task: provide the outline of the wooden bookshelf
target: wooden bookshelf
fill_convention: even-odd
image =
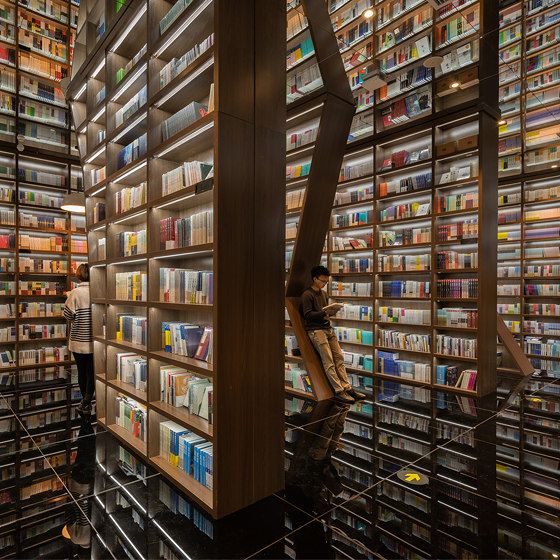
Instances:
[[[555,93],[560,87],[553,79],[554,62],[545,61],[544,55],[552,61],[559,50],[552,37],[560,31],[560,25],[553,19],[560,7],[553,5],[543,8],[530,2],[502,2],[500,16],[500,41],[507,44],[501,51],[501,74],[508,77],[508,83],[500,92],[502,117],[500,128],[500,152],[505,151],[509,154],[500,158],[499,177],[499,230],[500,234],[498,272],[498,310],[536,370],[545,377],[556,378],[558,369],[554,348],[555,333],[554,324],[556,313],[553,306],[558,277],[555,271],[559,262],[554,245],[557,236],[558,218],[555,186],[560,184],[560,175],[555,153],[558,143],[554,133],[557,128],[555,116],[560,108]],[[512,367],[510,356],[504,350],[504,365]],[[515,60],[508,60],[510,51],[515,52]]]
[[[117,9],[112,3],[84,8],[77,40],[81,61],[75,64],[69,91],[85,178],[87,231],[91,273],[98,415],[106,427],[216,519],[272,494],[283,486],[282,440],[283,432],[280,411],[283,392],[281,376],[282,283],[282,195],[278,184],[282,179],[285,123],[276,108],[282,105],[283,4],[276,2],[251,2],[235,8],[223,0],[197,0],[189,3],[136,0]],[[212,444],[213,485],[191,472],[169,462],[169,452],[163,445],[161,424],[170,422]],[[212,388],[211,417],[167,400],[161,393],[160,369],[173,367],[191,374]],[[211,328],[214,349],[209,356],[162,344],[162,325],[171,321]],[[213,284],[213,293],[206,288],[204,301],[163,296],[164,280],[172,269],[195,271]],[[146,375],[135,385],[122,377],[118,359],[126,352],[138,357]],[[206,222],[187,239],[164,239],[175,227],[174,219],[189,228],[203,215]],[[134,339],[119,330],[116,319],[124,313],[137,323],[145,318]],[[103,18],[107,26],[96,42],[88,40]],[[138,279],[138,292],[126,291],[126,277]],[[190,102],[198,102],[193,119],[186,115]],[[129,423],[130,409],[136,421]]]
[[[495,337],[495,299],[483,289],[460,302],[437,293],[435,287],[439,281],[459,278],[476,279],[481,287],[495,282],[486,267],[439,267],[436,255],[473,252],[486,263],[496,261],[494,202],[485,197],[496,177],[491,157],[496,134],[497,102],[491,88],[496,85],[497,63],[491,57],[479,56],[485,46],[495,52],[494,38],[486,37],[480,45],[474,30],[497,28],[496,14],[488,2],[467,2],[457,13],[445,2],[435,11],[427,1],[409,2],[395,18],[391,1],[378,2],[369,21],[363,16],[362,3],[330,3],[331,18],[335,29],[342,13],[354,14],[337,35],[356,109],[342,166],[322,261],[331,269],[330,295],[333,300],[367,308],[364,316],[340,316],[333,322],[353,373],[352,382],[362,388],[366,379],[379,374],[379,353],[388,351],[379,338],[381,331],[394,330],[429,337],[428,354],[395,349],[402,359],[427,364],[426,377],[413,377],[418,382],[436,386],[436,365],[450,365],[479,370],[476,394],[484,394],[495,389],[495,354],[485,343]],[[477,338],[479,360],[468,356],[445,357],[434,350],[438,335],[455,338]],[[452,306],[478,312],[479,332],[456,329],[457,324],[441,325],[436,316]],[[380,293],[378,283],[394,281],[425,282],[431,287],[427,299]],[[402,326],[380,318],[380,305],[426,312],[424,324]],[[477,220],[479,231],[472,239],[437,238],[438,227]],[[306,187],[306,178],[288,183],[288,230],[299,232],[298,197],[290,194]],[[456,210],[437,211],[436,203],[439,198],[479,192],[477,206],[458,206]],[[414,228],[423,230],[424,238],[401,247],[381,242],[382,230],[392,238]],[[371,93],[364,86],[370,64],[378,65],[388,85]],[[385,216],[402,204],[418,203],[428,205],[426,213]],[[422,266],[393,267],[389,262],[395,257],[412,257],[425,255],[426,263]],[[424,68],[423,61],[434,53],[444,58],[444,64],[434,69]],[[392,56],[415,46],[415,55],[405,63]],[[295,121],[300,130],[312,130],[319,117],[311,111],[307,126]],[[465,33],[453,36],[453,20],[463,19]],[[287,163],[291,166],[303,157],[295,145]],[[441,177],[464,164],[470,169],[462,175]],[[347,42],[344,31],[357,26],[354,42]],[[304,14],[304,4],[288,12],[288,18]],[[402,73],[410,72],[405,87],[398,79]],[[346,333],[358,335],[353,344],[344,337]],[[414,187],[399,182],[418,178]],[[482,78],[486,79],[484,93],[478,85]],[[313,142],[314,135],[309,132],[305,138]],[[481,330],[492,322],[489,333]],[[288,135],[288,147],[295,142]]]

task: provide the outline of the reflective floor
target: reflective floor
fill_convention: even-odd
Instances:
[[[560,483],[559,479],[560,381],[532,379],[519,389],[517,380],[501,379],[498,395],[479,400],[392,382],[376,382],[364,402],[349,407],[331,402],[316,404],[297,397],[286,398],[286,490],[221,521],[213,521],[106,432],[97,430],[95,423],[83,422],[70,405],[66,415],[53,413],[53,405],[20,410],[5,391],[0,398],[0,558],[115,558],[119,559],[298,558],[558,558],[560,554]]]

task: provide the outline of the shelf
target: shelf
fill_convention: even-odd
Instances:
[[[208,421],[201,417],[191,413],[184,407],[175,407],[167,403],[159,401],[157,402],[152,401],[149,405],[150,408],[178,422],[209,441],[213,441],[213,426]]]
[[[199,373],[207,377],[212,377],[213,373],[212,364],[199,360],[166,352],[162,350],[163,351],[149,351],[150,358],[154,358],[171,364],[189,368],[194,372]]]
[[[128,431],[124,428],[116,424],[110,424],[106,425],[106,429],[124,444],[133,447],[133,449],[143,457],[146,457],[147,453],[147,444],[135,437]]]

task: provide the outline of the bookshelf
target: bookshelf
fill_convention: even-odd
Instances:
[[[74,65],[70,94],[84,174],[88,246],[91,270],[96,383],[99,423],[186,493],[193,502],[214,517],[222,517],[278,490],[283,484],[281,453],[282,424],[274,411],[281,406],[281,302],[282,200],[276,184],[281,175],[285,124],[268,109],[283,103],[281,80],[270,78],[282,64],[280,41],[282,22],[275,2],[249,4],[235,10],[224,1],[172,2],[130,2],[114,13],[112,4],[99,9],[85,6],[76,42],[84,63]],[[267,22],[267,48],[260,52],[261,30],[251,26],[253,10]],[[107,27],[97,42],[88,40],[103,11]],[[245,54],[258,51],[258,72]],[[188,453],[178,461],[178,436]],[[198,446],[204,451],[205,468],[198,461]],[[253,353],[256,344],[266,352],[258,358]],[[269,475],[261,477],[263,463]],[[197,447],[196,472],[193,461]]]
[[[554,299],[558,281],[555,271],[557,260],[556,251],[553,246],[557,231],[556,186],[560,180],[556,161],[557,141],[555,134],[559,106],[555,96],[558,90],[555,75],[557,51],[556,36],[560,29],[555,16],[560,12],[560,6],[556,1],[543,6],[539,3],[529,2],[501,2],[500,22],[500,45],[506,45],[500,51],[501,74],[508,77],[507,91],[501,91],[500,155],[499,174],[499,228],[498,309],[536,370],[544,377],[557,378],[558,367],[554,349],[556,332],[554,326],[556,312]],[[504,367],[512,368],[508,355],[504,351]]]
[[[456,387],[459,392],[483,394],[494,389],[494,350],[478,348],[477,356],[491,357],[485,366],[475,365],[474,340],[493,340],[495,333],[484,333],[474,325],[489,324],[495,303],[493,298],[482,300],[473,287],[478,282],[486,283],[484,269],[475,265],[485,250],[484,262],[495,262],[493,200],[484,200],[482,180],[493,185],[496,173],[488,159],[497,150],[483,142],[494,142],[497,119],[496,99],[485,99],[478,80],[491,84],[498,72],[495,60],[479,56],[484,46],[496,50],[489,34],[481,45],[474,30],[498,28],[488,2],[469,2],[456,13],[448,1],[434,10],[428,2],[377,2],[373,18],[356,18],[364,38],[355,44],[343,34],[338,35],[340,50],[353,92],[356,109],[341,167],[329,230],[324,244],[323,259],[333,274],[329,289],[332,300],[347,303],[346,310],[334,319],[349,370],[362,386],[365,378],[406,375],[411,383],[438,385],[438,365],[451,368],[447,387],[455,388],[454,366],[460,371],[486,369],[487,380],[477,375],[478,383]],[[313,148],[315,113],[310,113],[308,122],[292,131],[288,125],[288,146],[295,145],[293,158]],[[306,179],[288,181],[287,232],[300,235],[298,203]],[[371,93],[363,85],[378,65],[387,84]],[[343,7],[333,1],[329,7],[334,28]],[[442,57],[442,64],[431,70],[422,64],[433,55]],[[451,286],[463,289],[460,305],[449,290]],[[447,347],[462,344],[466,347],[449,357]],[[298,148],[298,131],[310,143]],[[293,353],[291,333],[287,331],[288,354]],[[508,228],[516,227],[513,218],[503,215]],[[288,356],[288,363],[302,363],[302,357]],[[343,9],[362,6],[360,2],[347,2]],[[288,19],[296,29],[296,16],[288,11]],[[287,177],[297,167],[289,160]],[[301,23],[303,8],[298,5],[295,9]],[[486,108],[477,104],[479,99],[486,101]],[[293,257],[288,244],[287,261]],[[359,65],[358,77],[353,75]]]
[[[70,464],[71,445],[56,442],[62,431],[75,425],[75,409],[80,399],[75,367],[67,350],[66,325],[62,312],[66,292],[74,286],[74,273],[79,263],[87,261],[85,221],[59,209],[65,193],[81,188],[82,177],[75,147],[76,141],[61,83],[68,74],[73,55],[77,10],[76,2],[60,1],[38,2],[32,0],[2,3],[0,20],[0,124],[1,256],[0,281],[2,285],[0,326],[2,365],[0,369],[0,390],[11,408],[2,408],[3,444],[13,463],[4,465],[2,503],[7,519],[19,519],[5,526],[8,532],[20,525],[25,528],[7,537],[6,546],[16,556],[39,550],[49,530],[48,522],[37,518],[36,503],[43,498],[49,509],[58,505],[58,516],[61,512],[60,497],[63,491],[55,477],[48,473],[37,457],[26,430],[30,430],[36,441],[44,442],[53,462],[60,466],[60,474],[65,478]],[[16,421],[11,411],[21,415],[25,428]],[[30,519],[28,528],[18,520],[28,515]]]

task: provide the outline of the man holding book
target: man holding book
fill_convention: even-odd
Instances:
[[[335,398],[341,402],[350,403],[365,398],[364,394],[354,390],[349,381],[344,362],[344,357],[337,338],[328,317],[335,315],[344,305],[339,303],[328,304],[328,297],[324,290],[331,274],[325,266],[314,266],[311,272],[312,280],[311,286],[302,293],[302,310],[305,328],[315,348],[319,354],[327,377],[335,393]]]

